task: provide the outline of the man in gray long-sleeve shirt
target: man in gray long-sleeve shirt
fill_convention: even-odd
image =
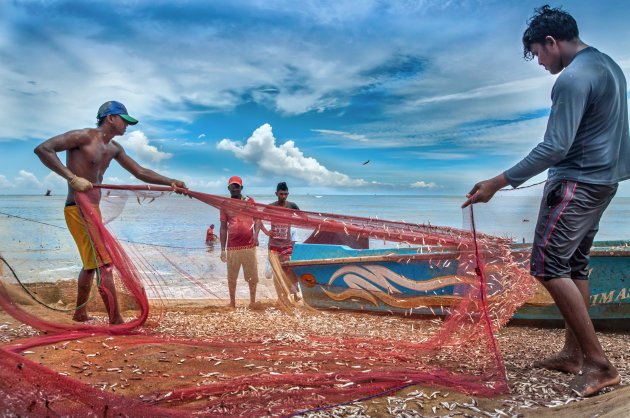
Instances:
[[[535,175],[549,169],[538,218],[530,262],[530,271],[549,291],[565,320],[566,328],[565,346],[560,353],[536,363],[535,366],[577,374],[569,386],[583,396],[595,394],[602,388],[619,383],[621,377],[607,358],[598,340],[588,313],[590,294],[588,279],[588,264],[590,251],[601,216],[616,192],[618,182],[630,178],[630,141],[628,129],[627,90],[625,78],[620,68],[611,58],[579,40],[576,21],[565,11],[544,6],[535,11],[523,36],[524,58],[534,58],[552,74],[560,74],[552,90],[552,106],[544,139],[519,163],[494,178],[477,183],[469,193],[463,207],[473,203],[488,202],[499,189],[508,185],[516,187]]]

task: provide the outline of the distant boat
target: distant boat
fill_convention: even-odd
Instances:
[[[44,195],[47,196],[51,196],[51,190],[47,190],[46,194]]]
[[[321,198],[324,196],[320,195],[316,195],[315,198]]]

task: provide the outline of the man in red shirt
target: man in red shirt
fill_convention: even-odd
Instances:
[[[242,265],[244,278],[249,285],[250,295],[250,307],[256,307],[255,301],[258,276],[256,249],[258,242],[259,226],[251,216],[221,211],[220,216],[221,225],[220,230],[221,254],[221,260],[227,263],[228,286],[230,298],[230,307],[236,307],[235,299],[237,279],[239,271]],[[229,179],[228,189],[232,198],[254,203],[254,199],[241,193],[243,189],[242,180],[239,176],[234,176]]]

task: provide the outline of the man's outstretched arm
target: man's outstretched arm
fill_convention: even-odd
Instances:
[[[140,166],[137,162],[127,155],[122,146],[118,145],[120,148],[115,158],[118,163],[124,168],[137,178],[147,183],[164,185],[173,187],[186,188],[186,186],[184,182],[161,175],[154,171]]]

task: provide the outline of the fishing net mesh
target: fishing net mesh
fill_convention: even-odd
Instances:
[[[77,204],[97,260],[112,261],[98,268],[85,310],[91,319],[81,322],[71,320],[76,313],[78,258],[61,213],[42,214],[46,222],[15,216],[1,218],[3,236],[0,307],[34,332],[27,338],[14,339],[0,347],[0,414],[123,415],[289,415],[373,396],[414,384],[430,385],[485,396],[507,393],[509,386],[494,333],[509,320],[516,308],[534,293],[536,285],[526,270],[526,258],[511,249],[509,240],[476,232],[472,208],[464,211],[466,228],[460,229],[289,209],[191,191],[186,196],[176,194],[169,188],[153,186],[102,186],[87,194],[77,193]],[[231,308],[226,263],[222,262],[218,226],[205,244],[206,226],[219,223],[222,211],[228,220],[228,234],[258,234],[256,245],[234,248],[228,239],[227,263],[240,259],[244,265],[236,280],[235,308]],[[267,235],[297,243],[291,256],[285,247],[269,250]],[[124,323],[110,324],[108,315],[118,304]],[[191,306],[196,314],[183,314]],[[343,252],[334,257],[325,251]],[[115,294],[107,280],[113,280]]]

